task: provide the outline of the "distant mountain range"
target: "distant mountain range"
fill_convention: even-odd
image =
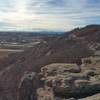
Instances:
[[[64,31],[49,31],[49,30],[45,30],[43,31],[43,30],[38,30],[38,31],[0,31],[0,34],[16,34],[17,35],[17,34],[23,34],[24,35],[24,34],[29,34],[29,35],[32,34],[32,35],[50,35],[51,34],[51,35],[54,34],[55,35],[55,34],[61,34],[64,33]],[[18,33],[16,34],[16,33]]]

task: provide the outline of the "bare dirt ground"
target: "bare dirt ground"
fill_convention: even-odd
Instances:
[[[17,50],[9,49],[0,49],[0,59],[5,57],[9,57],[7,56],[13,53],[20,52],[24,51],[23,50],[19,50],[15,49]]]

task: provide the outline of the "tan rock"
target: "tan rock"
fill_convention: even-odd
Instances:
[[[54,100],[53,90],[49,87],[45,86],[47,87],[37,89],[37,100]]]

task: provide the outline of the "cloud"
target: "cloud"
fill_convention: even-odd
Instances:
[[[66,30],[71,29],[74,27],[81,26],[89,24],[92,24],[91,20],[92,22],[93,20],[93,24],[98,23],[100,23],[99,16],[100,18],[100,0],[40,0],[42,1],[38,0],[0,0],[0,30],[12,29],[13,30],[31,30],[37,28],[47,29],[54,30]]]

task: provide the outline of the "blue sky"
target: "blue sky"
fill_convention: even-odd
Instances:
[[[21,30],[32,31],[40,29],[53,30],[66,30],[64,31],[70,30],[76,27],[81,27],[90,24],[100,24],[100,0],[0,0],[0,30],[16,30],[20,31]]]

